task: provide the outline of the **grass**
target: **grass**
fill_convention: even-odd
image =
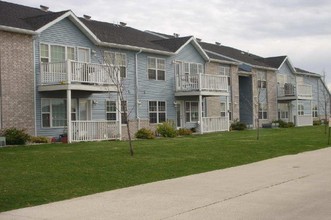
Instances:
[[[135,157],[129,157],[128,143],[119,141],[107,142],[96,142],[67,144],[54,144],[4,148],[0,149],[0,212],[13,209],[37,205],[95,193],[120,188],[177,177],[240,165],[284,155],[295,154],[300,152],[319,149],[327,146],[327,135],[325,135],[323,126],[280,129],[261,129],[260,141],[256,141],[256,131],[226,132],[202,135],[196,135],[171,139],[139,140],[134,142],[135,152]]]

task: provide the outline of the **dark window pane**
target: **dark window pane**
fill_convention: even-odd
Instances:
[[[149,69],[148,72],[148,78],[154,80],[156,80],[156,70],[152,69]]]
[[[151,123],[157,123],[157,113],[151,113],[149,114],[150,122]]]
[[[158,70],[158,80],[165,80],[165,71],[162,70]]]
[[[166,120],[166,114],[164,113],[159,113],[159,123],[165,122]]]
[[[42,114],[42,119],[43,127],[50,127],[50,114]]]

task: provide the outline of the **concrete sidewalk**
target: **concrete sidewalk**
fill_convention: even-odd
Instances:
[[[331,218],[331,147],[321,150],[277,158],[237,167],[163,181],[116,190],[54,203],[0,213],[0,220],[17,219],[59,219],[63,220],[86,219],[221,219],[301,219],[317,219],[322,220]]]

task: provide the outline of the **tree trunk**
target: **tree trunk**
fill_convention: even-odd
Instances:
[[[128,119],[127,122],[127,130],[129,143],[130,155],[133,156],[134,154],[132,141],[131,137],[130,128],[130,123]]]

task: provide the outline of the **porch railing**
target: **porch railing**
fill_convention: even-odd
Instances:
[[[228,90],[228,81],[227,76],[216,75],[202,74],[177,74],[176,77],[176,91],[216,91],[227,92]]]
[[[228,131],[229,129],[229,122],[228,117],[203,117],[202,119],[203,133],[213,132],[222,131]]]
[[[107,65],[101,64],[97,64],[80,62],[68,60],[67,61],[61,62],[41,63],[41,70],[39,83],[40,85],[57,84],[79,83],[92,84],[114,84],[114,79],[116,68],[113,68]]]
[[[72,141],[74,142],[85,141],[89,141],[106,140],[119,139],[119,123],[115,121],[72,121]]]
[[[284,85],[278,86],[278,97],[290,97],[297,96],[298,98],[305,99],[303,98],[311,99],[312,97],[312,86],[307,84],[299,84],[296,88],[295,84],[289,83],[285,83]]]
[[[312,115],[302,115],[300,116],[296,116],[296,126],[309,126],[313,125],[313,119]]]

